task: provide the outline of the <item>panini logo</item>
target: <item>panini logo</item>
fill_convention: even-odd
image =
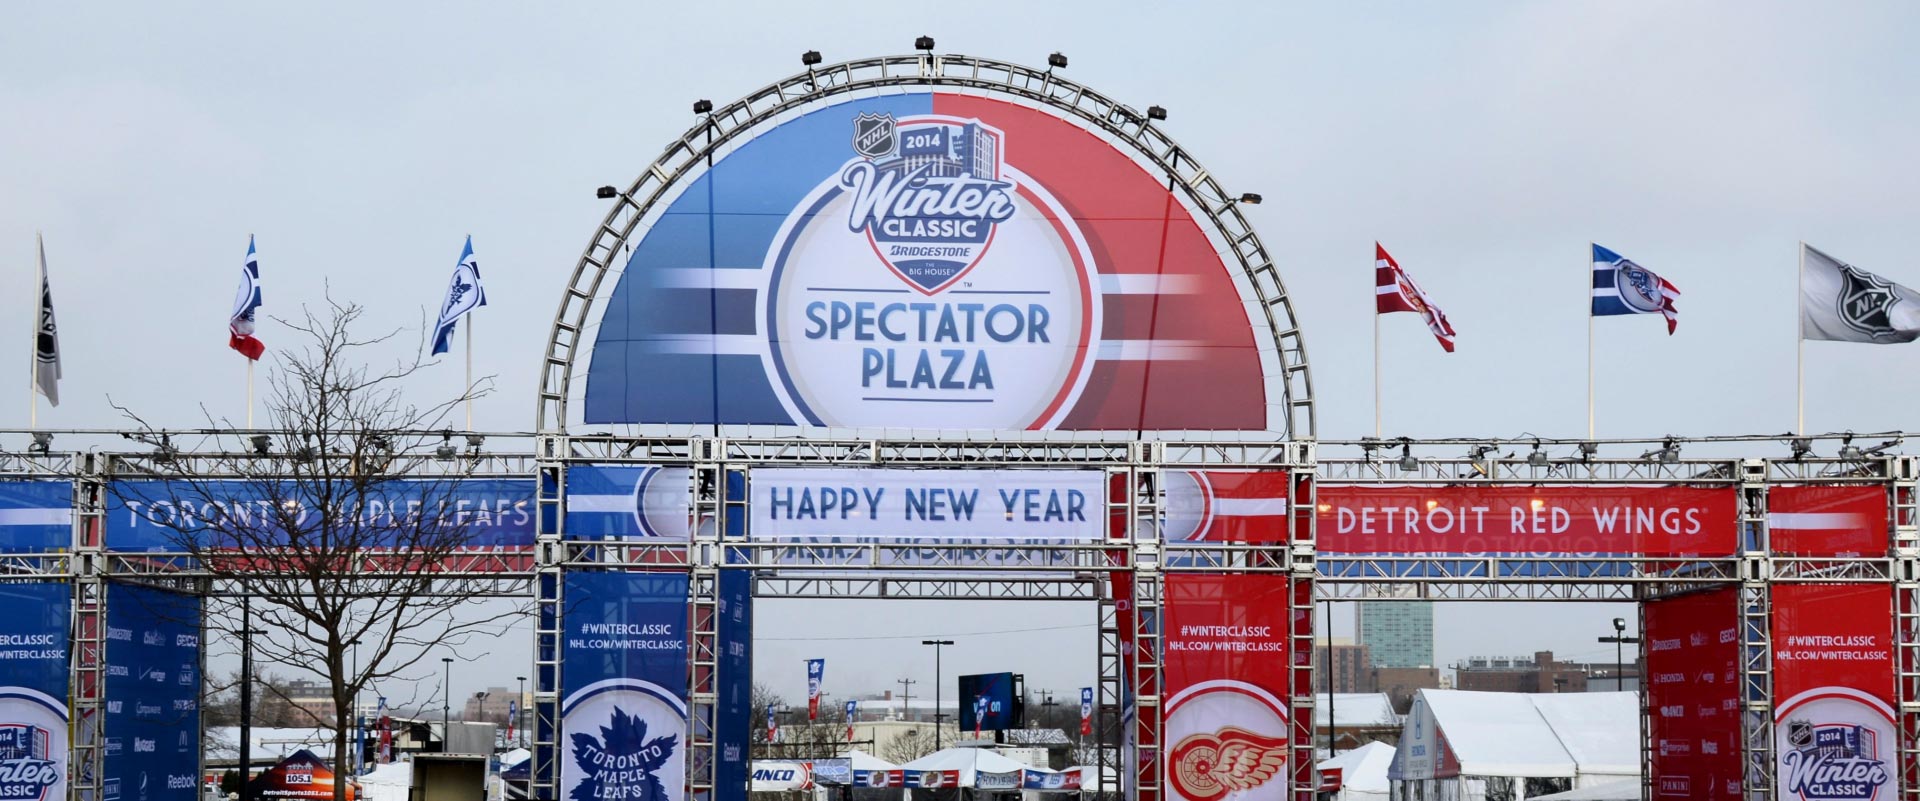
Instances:
[[[1684,796],[1691,795],[1690,777],[1683,775],[1678,776],[1662,776],[1659,780],[1660,795],[1671,795]]]

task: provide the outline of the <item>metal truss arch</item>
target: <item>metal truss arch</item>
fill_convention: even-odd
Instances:
[[[1224,260],[1229,252],[1259,307],[1278,372],[1268,374],[1269,391],[1277,391],[1284,438],[1313,438],[1315,425],[1311,377],[1302,333],[1289,295],[1268,250],[1227,190],[1183,147],[1162,130],[1147,114],[1052,72],[988,58],[927,53],[858,59],[796,73],[705,114],[619,193],[575,265],[555,313],[540,372],[534,430],[545,433],[566,432],[575,365],[590,348],[587,343],[595,301],[607,277],[623,269],[619,259],[631,241],[650,228],[648,214],[734,142],[802,107],[833,97],[866,90],[951,88],[984,92],[1025,101],[1106,134],[1137,162],[1166,176],[1170,189],[1180,188],[1190,209],[1204,216]]]

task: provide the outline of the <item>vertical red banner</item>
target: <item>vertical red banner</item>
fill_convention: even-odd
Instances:
[[[1645,671],[1649,710],[1648,724],[1653,746],[1650,765],[1655,799],[1693,799],[1697,801],[1730,801],[1741,798],[1740,675],[1739,601],[1737,588],[1724,588],[1646,602],[1644,606]]]
[[[1895,664],[1893,651],[1892,594],[1891,586],[1787,584],[1772,589],[1773,612],[1776,779],[1781,798],[1799,801],[1890,801],[1898,791],[1895,775],[1898,743],[1894,712]]]
[[[1165,724],[1162,737],[1167,797],[1174,801],[1214,801],[1230,793],[1239,801],[1287,801],[1289,795],[1288,761],[1291,735],[1288,678],[1291,581],[1279,574],[1209,575],[1175,573],[1167,576],[1164,633]]]

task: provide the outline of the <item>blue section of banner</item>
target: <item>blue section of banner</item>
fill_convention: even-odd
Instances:
[[[769,366],[756,354],[720,353],[704,344],[718,334],[765,335],[750,316],[756,300],[736,285],[683,280],[681,270],[759,271],[781,224],[813,188],[855,155],[849,144],[852,121],[859,113],[909,116],[933,113],[933,97],[925,94],[862,98],[817,110],[749,140],[686,189],[636,247],[607,305],[594,346],[585,399],[585,422],[680,423],[794,423],[773,392]]]
[[[117,583],[107,593],[103,737],[104,762],[101,801],[195,801],[200,790],[197,773],[200,733],[201,601],[195,596]]]
[[[71,585],[63,581],[0,585],[0,608],[7,611],[0,615],[0,685],[22,687],[43,693],[64,703],[68,695],[68,661],[70,646]]]
[[[753,724],[752,683],[752,597],[753,577],[751,571],[724,569],[719,572],[718,667],[716,725],[719,730],[715,733],[718,761],[714,801],[745,801],[747,797],[751,729]]]
[[[238,524],[268,531],[277,525],[265,511],[274,501],[302,495],[292,486],[243,481],[130,480],[113,482],[108,493],[105,539],[108,550],[124,552],[185,552],[187,540],[218,548],[223,535],[196,522],[232,515],[249,522]],[[534,481],[526,478],[500,479],[460,479],[451,487],[445,479],[397,479],[370,486],[360,515],[369,527],[390,527],[401,540],[414,530],[411,516],[422,514],[463,530],[469,548],[531,548],[535,534]],[[317,518],[310,502],[302,504],[302,513]],[[343,499],[352,493],[343,483],[335,494]]]
[[[561,760],[562,797],[570,801],[681,801],[685,796],[689,652],[688,641],[688,573],[606,573],[569,573],[564,587]]]
[[[64,481],[24,481],[0,481],[0,553],[28,553],[69,550],[72,543],[72,484]]]

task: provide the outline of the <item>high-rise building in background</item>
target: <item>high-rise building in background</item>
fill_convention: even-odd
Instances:
[[[1435,667],[1433,641],[1433,609],[1431,601],[1370,601],[1358,603],[1357,642],[1367,647],[1373,666],[1393,668]]]

